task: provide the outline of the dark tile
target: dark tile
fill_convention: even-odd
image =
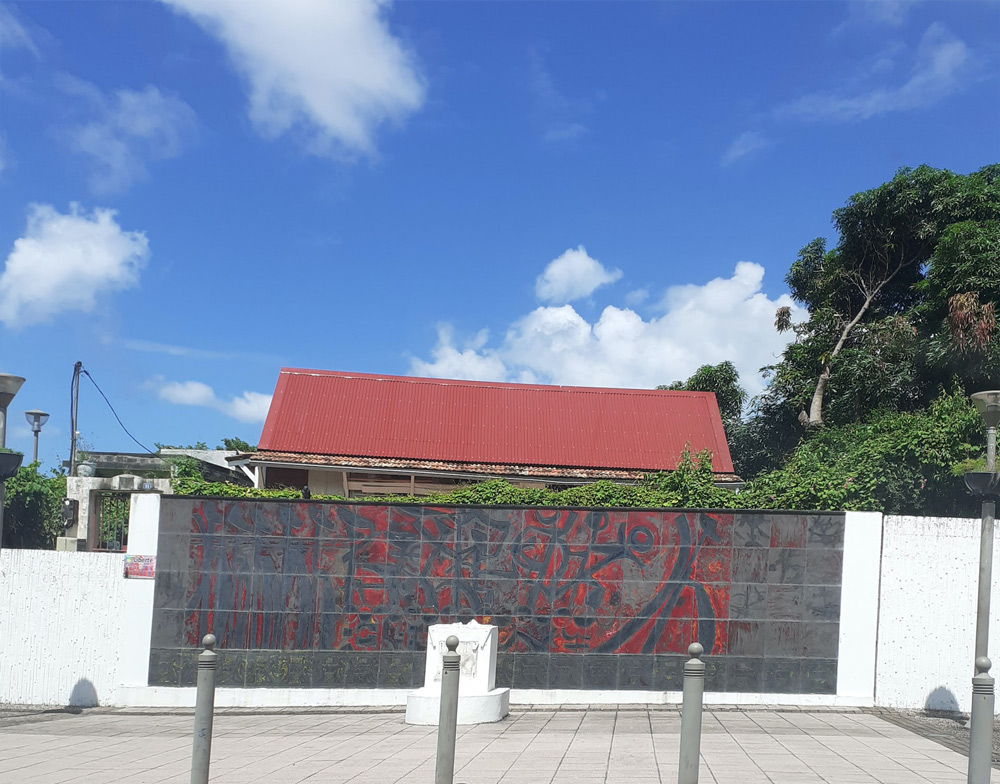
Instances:
[[[653,688],[653,667],[654,655],[640,655],[623,654],[618,656],[619,663],[618,672],[618,688],[625,690],[647,690]]]
[[[809,549],[808,554],[806,576],[806,582],[811,585],[838,585],[842,584],[843,554],[842,550],[822,549]]]
[[[356,654],[336,651],[318,651],[314,656],[312,674],[312,688],[325,688],[329,689],[346,687],[349,660]]]
[[[805,613],[804,588],[800,585],[770,585],[767,589],[767,620],[803,620]]]
[[[519,689],[542,689],[547,688],[548,680],[549,653],[523,653],[516,655],[514,669],[514,686]]]
[[[420,507],[391,507],[388,516],[388,526],[387,537],[390,542],[419,542],[421,538],[422,520]]]
[[[268,686],[268,660],[269,652],[265,650],[255,650],[247,652],[246,663],[246,678],[245,680],[247,688],[260,688]]]
[[[552,654],[550,658],[548,678],[548,688],[555,689],[582,689],[584,685],[584,676],[583,661],[586,655],[580,654]]]
[[[771,526],[767,515],[760,513],[737,513],[734,517],[732,533],[732,540],[734,547],[742,547],[765,548],[769,547],[771,534]]]
[[[349,688],[375,688],[378,684],[379,662],[380,653],[375,652],[360,652],[352,655],[349,661],[348,674],[345,686]]]
[[[815,547],[821,547],[839,549],[843,549],[844,537],[845,519],[844,515],[813,515],[808,517],[807,532],[807,546],[811,549]]]
[[[761,621],[730,621],[728,627],[728,654],[736,656],[755,657],[764,656],[764,641],[765,623]]]
[[[769,549],[762,547],[757,548],[749,547],[734,548],[732,567],[732,582],[737,583],[746,583],[757,584],[767,582],[768,570],[768,559]]]
[[[683,666],[688,657],[666,655],[655,655],[653,664],[652,689],[658,691],[683,691]]]
[[[307,688],[311,687],[312,677],[313,657],[312,653],[299,653],[283,651],[271,653],[268,659],[268,681],[271,686],[286,688]]]
[[[378,682],[379,688],[410,688],[414,686],[417,670],[420,669],[420,679],[423,675],[422,667],[418,667],[418,663],[423,664],[423,658],[417,652],[387,652],[380,655]]]
[[[497,658],[495,676],[495,686],[498,688],[509,688],[513,686],[513,682],[515,662],[518,654],[502,653],[498,653]]]
[[[454,543],[456,535],[456,510],[452,508],[443,508],[421,507],[422,521],[421,519],[422,540],[430,542],[445,542]]]
[[[781,548],[779,549],[770,549],[769,552],[766,583],[771,584],[804,584],[806,576],[806,549]]]
[[[148,680],[149,685],[175,686],[179,685],[182,651],[178,649],[157,649],[153,648],[150,653]]]
[[[727,672],[727,691],[737,693],[758,693],[762,691],[763,683],[764,660],[762,658],[730,657],[726,660]]]
[[[190,547],[190,535],[186,533],[176,535],[167,533],[161,529],[157,546],[157,570],[156,579],[158,591],[162,573],[178,572],[183,573],[189,569]]]
[[[585,654],[582,658],[583,686],[587,689],[617,689],[618,667],[618,656],[611,654]]]
[[[312,575],[315,571],[315,566],[320,549],[320,540],[313,538],[308,538],[292,536],[288,538],[283,560],[283,575]]]
[[[841,586],[806,586],[804,602],[805,606],[804,619],[818,621],[840,621],[840,608]]]
[[[246,676],[247,650],[230,650],[224,649],[219,651],[216,679],[217,686],[242,688],[245,686]]]
[[[802,655],[809,658],[837,659],[839,650],[839,624],[828,622],[809,622],[802,625]]]
[[[837,660],[802,660],[801,665],[801,685],[803,693],[828,694],[836,694],[837,684]]]
[[[774,657],[784,657],[801,656],[802,646],[802,623],[791,621],[764,621],[764,655],[769,658]]]
[[[790,694],[801,693],[801,668],[799,659],[782,658],[772,659],[764,659],[762,686],[763,693]]]
[[[715,657],[707,656],[702,659],[705,665],[705,679],[704,690],[707,692],[722,692],[727,691],[727,670],[726,657]]]
[[[767,611],[767,586],[760,584],[742,584],[732,583],[730,591],[729,614],[730,619],[765,619]]]

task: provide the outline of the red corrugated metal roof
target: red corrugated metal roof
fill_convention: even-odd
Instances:
[[[689,444],[693,453],[706,449],[712,451],[714,472],[732,473],[733,467],[714,393],[548,386],[391,376],[282,368],[258,447],[262,450],[303,453],[525,465],[656,470],[673,470],[684,447]]]

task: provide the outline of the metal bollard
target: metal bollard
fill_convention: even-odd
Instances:
[[[693,642],[688,651],[691,658],[684,664],[683,698],[682,707],[679,763],[678,784],[697,784],[699,776],[700,748],[705,670],[705,664],[700,658],[704,652],[703,645]]]
[[[453,784],[455,760],[460,671],[460,656],[457,652],[459,641],[457,636],[451,635],[445,640],[448,652],[443,655],[442,678],[435,777],[434,784]]]
[[[214,707],[215,675],[218,656],[215,652],[216,637],[212,634],[206,634],[202,641],[205,648],[198,658],[197,692],[194,722],[194,734],[192,755],[191,784],[208,784],[209,775]]]
[[[995,699],[994,680],[988,673],[992,665],[989,658],[984,656],[976,659],[976,674],[973,679],[972,711],[970,737],[968,779],[969,784],[989,784],[991,777],[991,755],[992,751]]]

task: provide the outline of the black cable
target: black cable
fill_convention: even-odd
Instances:
[[[107,404],[124,432],[138,445],[149,454],[153,455],[157,454],[137,440],[128,430],[124,425],[114,408],[106,396],[89,373],[85,368],[81,368],[81,372],[88,377]]]

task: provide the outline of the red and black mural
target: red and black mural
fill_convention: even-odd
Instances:
[[[162,507],[149,683],[180,686],[195,681],[194,650],[205,633],[214,632],[224,653],[219,675],[221,685],[330,688],[419,686],[429,625],[474,618],[499,627],[498,685],[528,688],[679,689],[687,647],[696,640],[705,646],[709,689],[742,692],[831,693],[835,692],[844,519],[842,515],[602,509],[486,508],[212,499],[164,498]]]

